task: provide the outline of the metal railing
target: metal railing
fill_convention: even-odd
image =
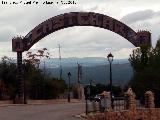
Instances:
[[[128,110],[127,106],[127,102],[125,97],[115,97],[114,99],[113,106],[114,104],[114,109],[112,110],[117,111]],[[108,109],[110,108],[108,107],[104,108],[101,102],[102,101],[96,102],[94,101],[90,102],[92,101],[88,101],[88,113],[91,112],[97,112],[98,111],[103,112],[107,110]],[[136,100],[136,108],[140,109],[138,108],[144,108],[144,105],[141,104],[139,100]],[[112,103],[111,102],[107,103],[109,102],[106,102],[106,106],[109,106],[107,105]]]
[[[126,105],[126,101],[125,97],[115,97],[114,100],[113,105],[114,103],[114,109],[115,111],[126,110],[127,109]]]

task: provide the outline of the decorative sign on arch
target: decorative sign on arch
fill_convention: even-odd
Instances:
[[[128,26],[121,22],[113,18],[102,14],[90,12],[70,12],[72,13],[67,13],[56,16],[49,19],[43,22],[37,26],[32,30],[23,38],[18,37],[13,39],[13,43],[12,45],[13,51],[17,52],[18,51],[25,51],[29,50],[32,46],[44,37],[58,30],[74,26],[91,26],[103,28],[109,30],[118,34],[126,39],[130,42],[135,46],[137,47],[141,45],[142,44],[151,44],[150,36],[151,36],[150,32],[146,31],[141,31],[136,33],[135,31]]]
[[[147,31],[142,31],[136,32],[128,26],[121,22],[111,17],[102,14],[90,12],[70,12],[72,13],[67,13],[56,16],[49,19],[43,22],[37,26],[32,30],[24,37],[14,37],[12,40],[12,50],[13,52],[17,52],[17,64],[18,72],[17,70],[18,85],[18,98],[15,102],[21,104],[26,103],[25,91],[24,89],[25,83],[23,77],[22,52],[23,53],[24,51],[28,51],[33,45],[46,36],[58,30],[60,30],[68,27],[77,26],[91,26],[103,28],[109,30],[118,34],[126,39],[130,42],[136,47],[138,47],[143,44],[147,44],[151,45],[151,33]]]

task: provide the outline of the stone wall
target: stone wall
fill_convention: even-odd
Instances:
[[[154,101],[154,95],[151,91],[147,91],[145,95],[145,107],[147,108],[136,108],[135,101],[136,101],[135,98],[135,94],[131,91],[133,90],[128,90],[130,91],[127,91],[125,95],[127,99],[127,108],[128,108],[127,110],[115,111],[111,109],[106,111],[102,113],[98,112],[94,114],[89,114],[87,119],[90,120],[160,120],[160,108],[155,108]]]
[[[152,109],[147,108],[145,109],[138,109],[134,111],[129,110],[119,111],[107,111],[103,113],[97,113],[94,115],[90,115],[88,116],[88,120],[160,120],[160,108],[150,108]]]

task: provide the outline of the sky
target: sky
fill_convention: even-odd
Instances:
[[[15,36],[24,36],[28,33],[35,27],[42,22],[50,18],[60,14],[71,12],[91,12],[100,13],[114,18],[124,23],[130,27],[137,32],[139,30],[149,30],[152,34],[152,44],[154,48],[158,39],[160,35],[160,0],[74,0],[75,4],[69,5],[65,4],[61,4],[61,0],[48,0],[56,3],[59,2],[59,4],[55,4],[49,5],[42,4],[45,0],[35,0],[35,2],[40,2],[37,4],[32,4],[28,5],[20,4],[29,1],[29,0],[3,0],[3,3],[6,1],[8,2],[18,2],[18,4],[2,4],[2,0],[0,2],[0,57],[6,55],[10,57],[16,57],[16,53],[12,51],[12,38]],[[51,57],[58,58],[58,44],[62,45],[61,46],[61,52],[62,58],[65,57],[106,57],[111,51],[115,59],[128,59],[132,51],[135,47],[129,42],[125,39],[117,34],[105,29],[90,26],[88,27],[80,26],[78,27],[72,27],[63,29],[55,32],[49,35],[42,39],[31,48],[30,51],[35,51],[38,49],[47,48],[49,52]],[[62,0],[63,3],[69,0]],[[22,55],[25,56],[26,52]]]

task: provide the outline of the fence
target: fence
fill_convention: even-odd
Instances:
[[[151,91],[147,91],[145,94],[145,104],[146,105],[142,106],[139,101],[135,99],[135,95],[134,93],[129,91],[130,92],[127,92],[124,98],[115,98],[114,105],[117,106],[113,108],[115,109],[110,109],[105,112],[98,112],[94,114],[89,114],[87,118],[87,120],[160,120],[160,108],[155,108],[154,99],[154,95]],[[122,110],[125,109],[127,110]],[[142,108],[143,107],[145,108]]]
[[[111,106],[111,100],[110,102],[107,98],[105,105],[105,108],[103,104],[102,106],[102,101],[97,102],[95,101],[88,101],[87,106],[88,106],[87,108],[89,109],[87,110],[89,114],[89,112],[96,112],[98,111],[103,112],[110,108]],[[127,102],[128,104],[127,98],[123,96],[124,97],[115,97],[113,103],[113,108],[114,106],[113,110],[116,111],[128,110],[130,108],[128,107],[127,106]],[[139,109],[146,107],[140,103],[140,100],[135,100],[135,106],[138,110]]]
[[[88,110],[87,111],[88,113],[93,112],[101,111],[100,108],[101,110],[100,103],[101,102],[96,102],[94,101],[90,102],[92,101],[88,101],[87,105],[88,107],[87,108]]]
[[[114,108],[115,111],[124,110],[128,109],[127,108],[126,105],[126,101],[125,97],[115,97],[114,100],[113,104]]]
[[[110,99],[106,99],[104,102],[104,100],[100,100],[99,102],[94,101],[90,102],[92,101],[88,101],[87,105],[88,107],[87,106],[88,110],[86,111],[91,112],[95,112],[99,111],[103,112],[110,108],[111,106],[111,100]],[[115,97],[113,103],[114,109],[112,110],[118,111],[122,110],[126,110],[127,109],[126,105],[126,101],[125,97]]]

